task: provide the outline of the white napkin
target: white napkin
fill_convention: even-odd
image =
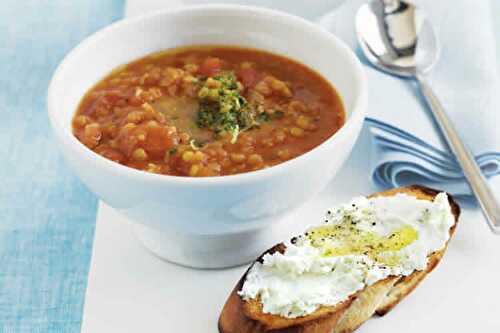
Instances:
[[[414,0],[434,27],[441,47],[441,58],[428,75],[428,79],[463,139],[470,148],[487,176],[500,175],[500,112],[496,109],[500,104],[500,82],[498,77],[495,44],[500,37],[493,34],[489,1],[443,0]],[[385,188],[415,183],[444,189],[460,197],[470,197],[470,190],[466,184],[458,164],[448,150],[440,135],[413,82],[396,78],[367,67],[370,93],[368,123],[373,140],[372,168],[374,181]],[[353,25],[355,13],[364,0],[351,0],[319,20],[320,25],[343,39],[362,57],[357,46]],[[495,181],[500,187],[499,177],[495,177]]]

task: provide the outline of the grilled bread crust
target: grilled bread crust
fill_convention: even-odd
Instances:
[[[386,314],[406,296],[417,287],[427,274],[435,268],[443,256],[447,246],[447,243],[444,248],[430,255],[428,264],[425,270],[414,272],[408,276],[390,276],[357,292],[344,301],[332,306],[323,306],[307,316],[296,318],[286,318],[281,316],[263,313],[261,303],[257,300],[244,301],[237,293],[241,289],[246,278],[247,271],[239,281],[227,300],[220,316],[218,325],[220,333],[350,333],[375,314],[380,315]],[[433,200],[439,191],[417,185],[413,185],[376,193],[368,197],[385,196],[391,196],[400,193],[405,193],[424,200]],[[447,196],[456,221],[449,231],[451,239],[460,215],[460,208],[451,196]],[[285,245],[280,243],[264,253],[256,260],[261,262],[264,255],[268,253],[272,254],[277,251],[284,253]]]

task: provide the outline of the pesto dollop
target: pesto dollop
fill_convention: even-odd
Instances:
[[[200,106],[197,116],[197,127],[211,129],[217,134],[231,133],[232,138],[231,142],[235,143],[240,132],[260,125],[261,122],[268,120],[267,113],[259,114],[255,109],[251,107],[242,94],[243,87],[232,71],[227,71],[213,77],[209,77],[203,82],[198,94]]]

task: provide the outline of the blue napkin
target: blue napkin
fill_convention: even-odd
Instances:
[[[500,113],[496,110],[500,102],[500,82],[497,70],[498,66],[495,45],[500,45],[500,30],[495,36],[491,20],[492,12],[489,1],[445,0],[440,1],[426,0],[415,0],[434,27],[441,46],[440,59],[428,75],[428,79],[454,123],[462,138],[470,148],[486,176],[492,178],[494,186],[500,188],[500,177],[493,177],[500,174],[500,131],[496,128],[500,122]],[[367,72],[370,90],[368,126],[372,137],[373,151],[371,162],[373,182],[385,188],[415,183],[444,189],[461,198],[470,199],[471,193],[458,164],[449,151],[413,82],[390,76],[367,66]],[[355,13],[364,0],[351,0],[319,20],[320,25],[339,36],[358,52],[360,59],[365,60],[358,50],[353,24]],[[425,44],[419,46],[419,51],[425,51]]]
[[[460,198],[469,199],[470,191],[466,183],[462,172],[457,162],[449,152],[438,149],[408,132],[374,118],[367,118],[366,122],[369,126],[373,141],[373,155],[372,159],[373,178],[375,182],[383,187],[400,186],[415,183],[437,188],[444,188],[449,192]],[[488,177],[500,174],[500,152],[485,152],[475,156],[483,172]]]

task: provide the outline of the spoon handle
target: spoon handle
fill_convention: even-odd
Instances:
[[[491,229],[495,233],[500,234],[500,204],[496,199],[480,169],[471,153],[460,138],[444,109],[423,76],[419,74],[417,78],[421,91],[437,122],[448,144],[460,165],[466,178],[482,209],[482,211]]]

